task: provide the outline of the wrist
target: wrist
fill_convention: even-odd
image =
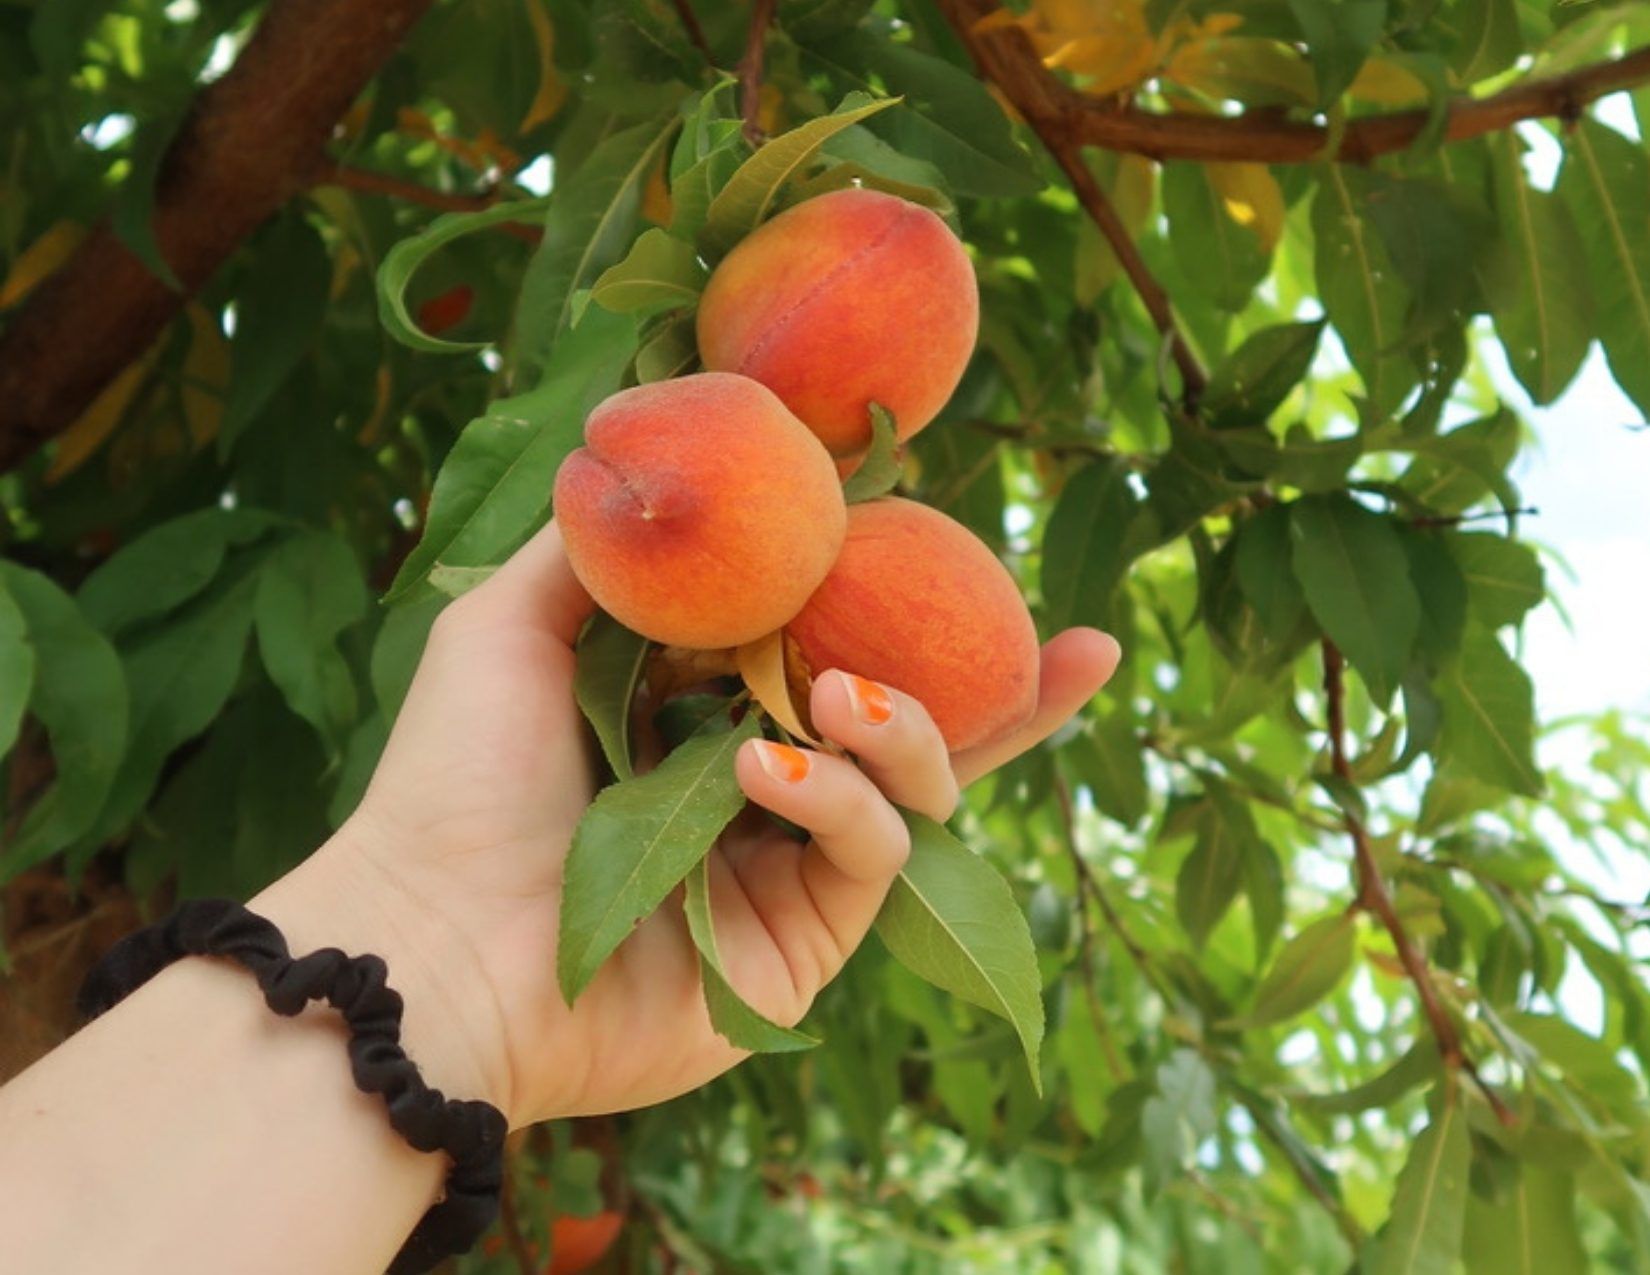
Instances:
[[[498,1107],[514,1125],[514,1090],[502,1017],[473,943],[446,916],[398,879],[374,846],[372,829],[352,819],[310,858],[250,901],[249,907],[281,928],[295,957],[325,947],[339,948],[351,956],[372,952],[386,961],[389,986],[401,995],[403,1002],[402,1045],[427,1082],[450,1098],[484,1100]]]

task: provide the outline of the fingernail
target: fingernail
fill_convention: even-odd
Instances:
[[[801,750],[787,745],[765,741],[757,741],[755,745],[758,761],[766,773],[773,778],[787,784],[798,783],[807,777],[812,766],[808,754]]]
[[[866,725],[881,725],[887,723],[894,714],[894,702],[888,690],[878,683],[850,674],[844,674],[852,710],[857,720]]]

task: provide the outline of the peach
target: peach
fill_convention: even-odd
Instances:
[[[771,219],[738,244],[716,268],[702,296],[697,317],[698,344],[705,368],[742,373],[766,384],[839,458],[861,452],[870,442],[869,404],[875,401],[894,414],[902,440],[929,424],[955,390],[975,346],[979,311],[976,279],[963,247],[940,218],[923,207],[881,192],[850,188],[809,199]]]
[[[835,565],[786,630],[813,675],[835,668],[870,678],[912,695],[925,705],[953,752],[997,739],[1029,720],[1037,702],[1040,654],[1035,627],[1013,578],[988,547],[962,525],[925,505],[887,497],[849,508],[847,537]]]
[[[661,643],[704,649],[736,646],[770,633],[793,617],[827,573],[843,542],[847,514],[832,460],[818,441],[772,393],[755,381],[728,373],[704,373],[631,388],[609,397],[592,412],[585,425],[585,446],[568,455],[556,477],[553,504],[574,572],[599,605],[623,624]]]

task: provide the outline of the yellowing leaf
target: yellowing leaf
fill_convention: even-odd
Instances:
[[[792,735],[817,746],[819,742],[805,726],[792,695],[791,682],[787,665],[783,632],[776,631],[736,649],[736,658],[740,674],[754,697],[776,722]]]
[[[554,29],[547,11],[541,0],[524,0],[539,56],[540,83],[536,94],[518,128],[519,133],[526,133],[538,125],[547,122],[555,116],[565,102],[568,92],[567,87],[560,77],[554,62]]]
[[[1093,0],[1034,0],[1029,10],[1019,21],[1048,66],[1071,72],[1084,92],[1102,97],[1129,89],[1149,78],[1160,60],[1160,45],[1147,23],[1143,5],[1137,2],[1097,3]]]
[[[643,218],[661,227],[667,227],[672,220],[674,204],[666,179],[667,154],[662,151],[643,191],[641,210]]]
[[[215,440],[221,420],[230,376],[230,346],[213,314],[198,303],[192,303],[185,312],[191,330],[189,347],[182,366],[181,400],[184,418],[191,442],[196,450]]]
[[[1399,63],[1376,55],[1365,62],[1347,91],[1355,98],[1384,106],[1397,107],[1416,104],[1425,100],[1428,95],[1427,87],[1421,79]]]
[[[84,237],[84,227],[72,221],[60,220],[47,229],[15,259],[0,288],[0,311],[18,303],[43,279],[62,265]]]
[[[1208,165],[1209,179],[1223,201],[1226,212],[1234,221],[1256,233],[1269,253],[1275,249],[1282,232],[1286,209],[1280,186],[1268,167],[1258,163],[1218,163]]]
[[[106,441],[123,419],[159,353],[159,342],[131,363],[112,381],[58,439],[56,450],[45,476],[46,483],[55,483],[76,470]]]

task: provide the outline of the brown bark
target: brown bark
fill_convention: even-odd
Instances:
[[[0,470],[8,469],[73,421],[110,380],[147,347],[244,239],[296,192],[307,187],[324,163],[325,149],[337,122],[428,6],[431,0],[272,0],[262,22],[230,70],[200,93],[167,153],[155,191],[153,227],[159,250],[184,287],[177,293],[156,277],[121,243],[106,220],[95,227],[64,268],[40,286],[0,339]]]
[[[1300,163],[1328,159],[1361,162],[1408,147],[1426,128],[1430,115],[1425,109],[1379,114],[1350,121],[1333,153],[1325,153],[1332,137],[1326,128],[1254,111],[1240,116],[1213,116],[1149,111],[1080,93],[1048,72],[1026,33],[1013,25],[977,32],[973,38],[988,77],[1006,90],[1030,123],[1070,141],[1153,158],[1218,162]],[[1447,107],[1446,138],[1464,140],[1504,129],[1522,120],[1545,117],[1573,118],[1600,96],[1650,82],[1650,49],[1641,49],[1614,60],[1582,67],[1563,75],[1528,81],[1482,99],[1461,98]],[[974,32],[978,22],[1000,8],[993,0],[938,0],[939,6],[958,30]]]

